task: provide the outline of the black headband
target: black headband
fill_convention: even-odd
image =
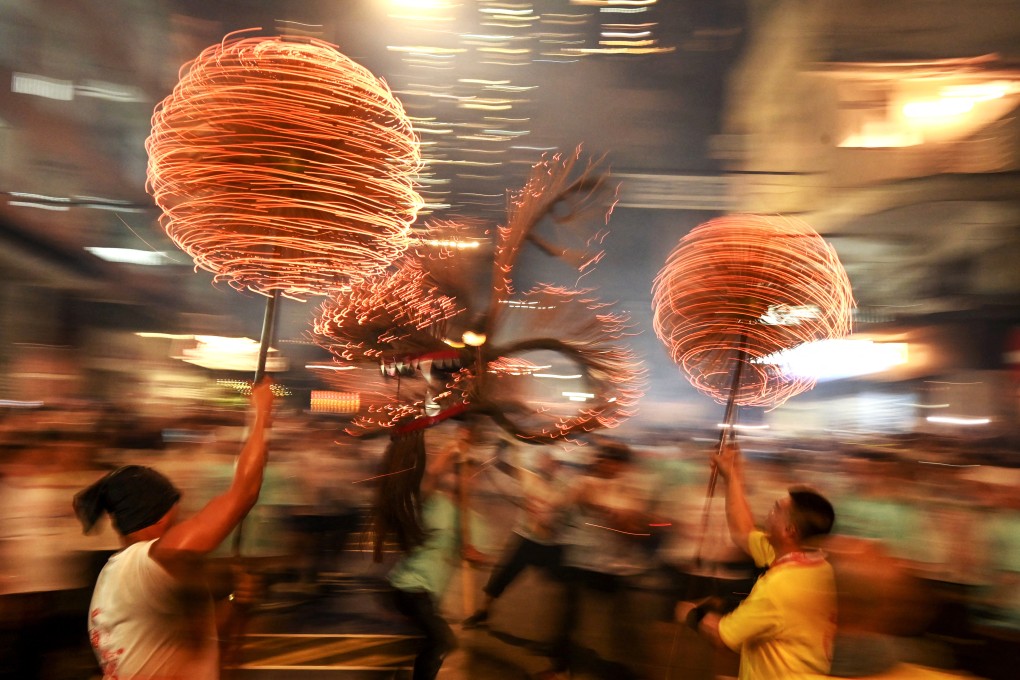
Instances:
[[[135,465],[130,465],[119,468],[108,474],[74,496],[73,507],[86,533],[92,529],[104,511],[109,513],[118,532],[125,535],[152,525],[164,516],[180,498],[181,494],[165,476],[151,468]]]

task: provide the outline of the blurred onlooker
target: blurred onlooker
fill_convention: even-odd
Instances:
[[[108,540],[105,545],[83,546],[75,519],[66,498],[94,473],[94,457],[98,442],[87,433],[70,430],[23,430],[17,440],[0,446],[0,642],[0,678],[53,678],[78,677],[94,664],[81,623],[87,607],[94,555],[106,555],[113,544]]]
[[[988,506],[988,511],[983,519],[983,528],[987,543],[987,560],[985,566],[985,582],[974,599],[971,613],[976,635],[981,642],[981,653],[975,661],[975,672],[994,680],[1015,677],[1020,664],[1020,469],[989,466],[983,466],[967,477],[970,482],[977,485]]]
[[[473,547],[480,538],[472,517],[466,513],[463,504],[467,475],[456,467],[471,462],[472,432],[470,424],[461,424],[456,440],[426,463],[423,434],[413,433],[403,441],[393,440],[384,461],[385,481],[401,483],[395,475],[419,475],[417,487],[408,499],[415,507],[409,508],[422,531],[420,536],[406,535],[401,558],[387,576],[396,608],[424,637],[413,664],[413,680],[431,680],[436,677],[447,655],[457,647],[456,636],[440,612],[440,603],[452,576],[462,557],[482,558]],[[380,486],[379,504],[393,503],[399,499],[386,493],[386,486]],[[400,453],[409,453],[415,462],[412,469],[401,468]]]
[[[651,567],[656,546],[650,505],[652,494],[648,480],[636,466],[631,448],[619,441],[603,440],[597,443],[593,463],[574,487],[574,511],[565,540],[564,565],[562,578],[565,594],[565,611],[561,625],[553,641],[552,666],[546,676],[553,678],[569,672],[575,637],[582,627],[582,598],[593,598],[596,604],[608,608],[609,629],[604,635],[606,658],[602,659],[602,671],[607,677],[624,678],[637,676],[636,664],[648,656],[641,653],[646,626],[642,625],[631,594],[632,579],[645,572]]]
[[[353,536],[359,531],[371,505],[371,486],[364,481],[373,475],[362,456],[362,441],[351,438],[337,442],[332,435],[325,441],[317,441],[312,437],[306,437],[289,452],[298,497],[286,510],[286,525],[290,531],[290,544],[299,582],[317,589],[341,576],[343,554]]]

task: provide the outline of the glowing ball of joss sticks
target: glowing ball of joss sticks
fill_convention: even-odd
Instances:
[[[777,216],[735,215],[704,222],[683,238],[656,277],[652,291],[655,332],[695,389],[724,404],[732,395],[736,404],[771,408],[814,386],[815,379],[785,374],[776,354],[808,342],[842,337],[850,332],[854,303],[849,279],[835,252],[811,227],[799,220]],[[738,363],[740,367],[739,382],[735,380]]]
[[[412,184],[421,162],[418,140],[402,107],[384,83],[329,44],[315,39],[297,41],[276,37],[239,38],[233,33],[182,67],[178,85],[155,110],[146,149],[148,153],[147,188],[163,212],[159,222],[170,238],[218,281],[265,294],[277,290],[286,295],[321,294],[381,272],[410,245],[410,227],[424,203]]]

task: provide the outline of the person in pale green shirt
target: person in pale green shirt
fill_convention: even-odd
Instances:
[[[470,533],[464,531],[461,521],[461,508],[465,490],[457,481],[470,475],[455,472],[454,463],[467,464],[471,462],[469,450],[472,443],[470,426],[462,425],[455,442],[429,461],[421,479],[416,511],[420,532],[409,531],[403,555],[386,577],[392,588],[392,599],[395,606],[421,633],[424,639],[414,662],[413,680],[431,680],[436,677],[446,656],[457,647],[456,636],[439,611],[440,602],[454,572],[462,559],[483,562],[484,558],[473,546],[479,531],[473,516],[469,521]],[[418,432],[414,445],[418,448],[415,465],[425,465],[424,441]],[[380,497],[380,502],[394,502],[394,498]]]

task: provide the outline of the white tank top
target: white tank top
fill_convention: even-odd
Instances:
[[[104,680],[174,680],[180,678],[191,680],[216,680],[219,676],[218,647],[213,604],[207,589],[187,585],[175,578],[148,555],[154,541],[134,543],[112,556],[99,575],[91,602],[88,625],[91,643],[104,674]]]

